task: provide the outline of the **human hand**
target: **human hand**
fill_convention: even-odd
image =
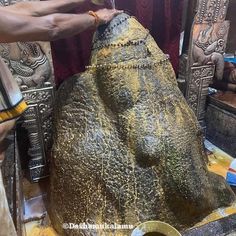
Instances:
[[[99,25],[105,24],[109,22],[116,16],[124,12],[122,10],[110,9],[102,9],[97,11],[96,12],[96,13],[99,19]]]

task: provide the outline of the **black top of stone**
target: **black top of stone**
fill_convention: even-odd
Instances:
[[[128,26],[128,21],[127,21],[131,16],[125,13],[122,13],[115,17],[112,21],[105,25],[100,26],[96,32],[94,37],[93,44],[93,48],[99,48],[103,45],[105,45],[113,42],[122,32],[122,31],[126,29],[126,26]]]

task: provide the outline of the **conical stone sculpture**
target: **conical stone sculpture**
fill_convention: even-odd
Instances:
[[[204,152],[202,134],[196,119],[177,86],[175,75],[167,56],[159,49],[154,40],[147,31],[138,23],[136,19],[125,14],[120,14],[110,24],[99,29],[96,33],[94,39],[91,63],[86,72],[75,76],[67,80],[59,89],[56,104],[54,128],[54,142],[52,155],[50,196],[51,202],[51,217],[53,225],[61,235],[125,235],[130,235],[132,230],[93,229],[63,229],[63,223],[110,224],[136,225],[149,220],[159,220],[170,224],[181,230],[190,227],[215,209],[229,205],[235,200],[235,196],[222,178],[212,173],[208,172],[206,164],[207,159]]]

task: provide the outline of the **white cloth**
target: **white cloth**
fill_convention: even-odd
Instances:
[[[3,181],[1,169],[0,170],[0,236],[17,236],[17,235],[12,219],[9,209],[7,200],[4,186]]]

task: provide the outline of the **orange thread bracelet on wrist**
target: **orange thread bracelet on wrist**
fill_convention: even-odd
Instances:
[[[93,11],[90,11],[87,13],[95,18],[95,26],[98,27],[100,22],[100,20],[97,14]]]

